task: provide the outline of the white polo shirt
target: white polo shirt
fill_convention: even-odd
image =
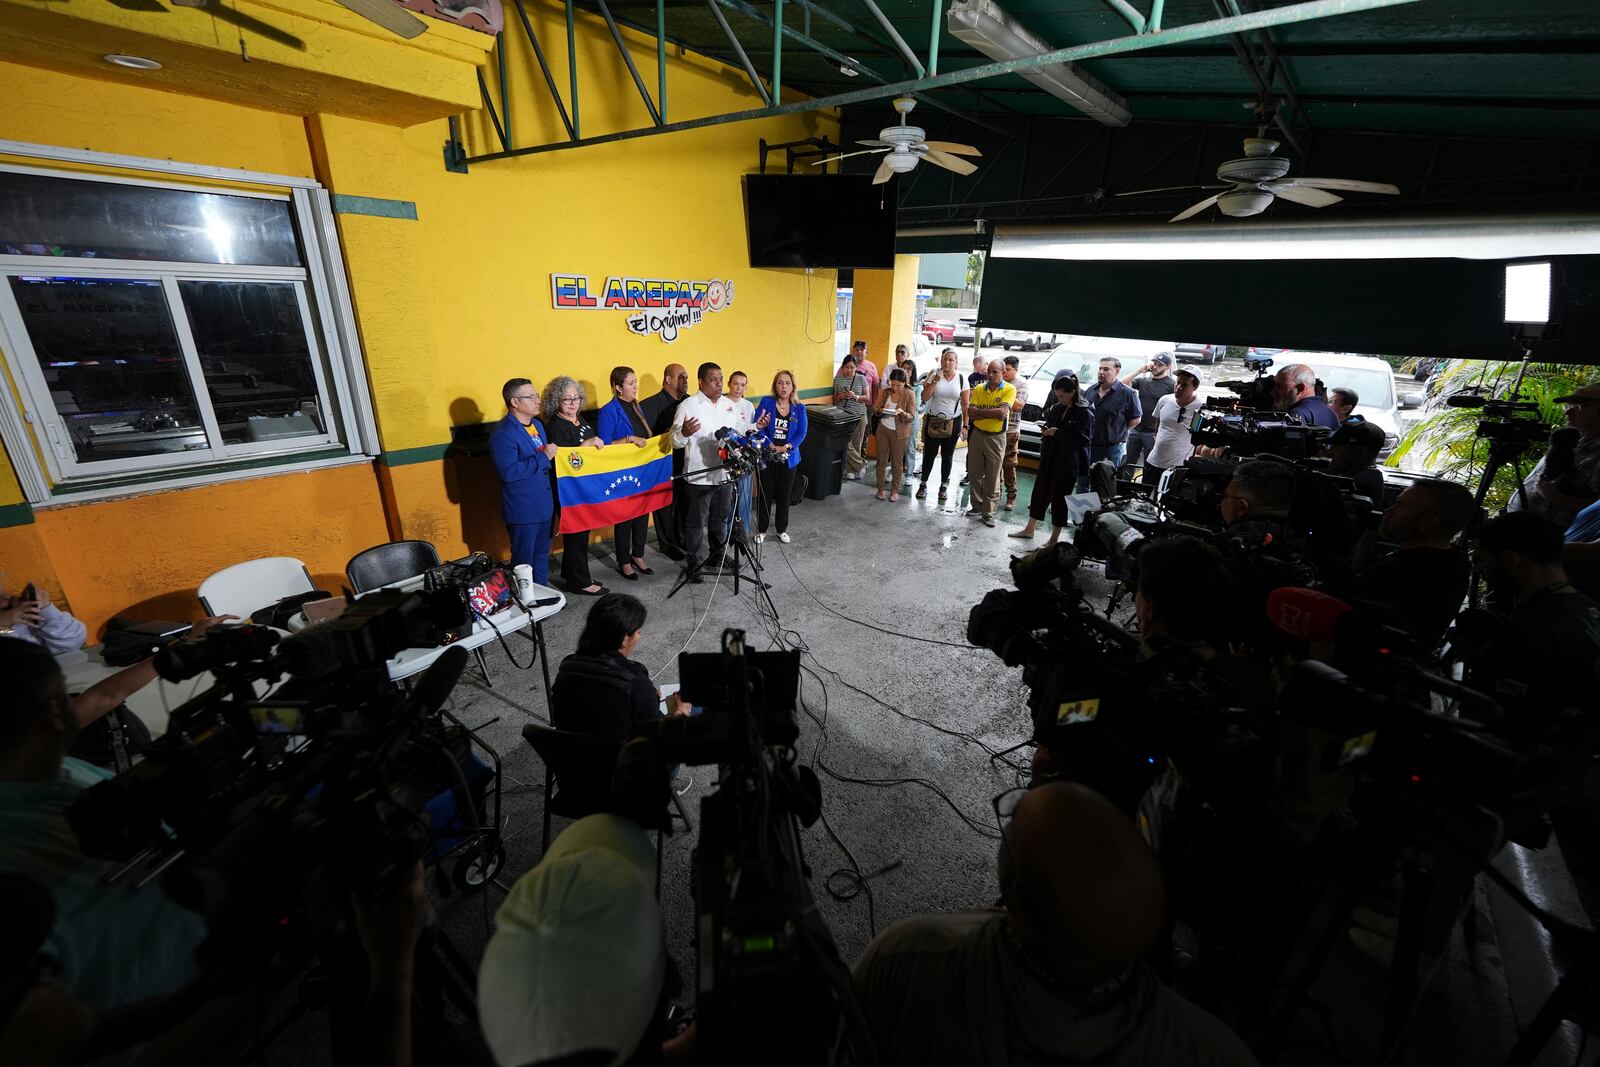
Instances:
[[[707,470],[722,465],[714,432],[724,427],[742,430],[739,411],[732,399],[724,393],[714,402],[699,390],[680,403],[675,414],[672,429],[673,445],[685,449],[685,471],[687,484],[713,487],[729,481],[727,470]],[[683,424],[690,418],[699,419],[700,429],[690,438],[682,433]]]

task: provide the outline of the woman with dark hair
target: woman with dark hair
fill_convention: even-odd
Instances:
[[[562,661],[552,688],[551,722],[558,729],[601,736],[622,744],[642,724],[660,719],[659,694],[644,665],[629,658],[640,643],[647,612],[641,601],[629,594],[607,593],[596,601],[587,618],[577,643],[577,651]],[[686,714],[688,709],[675,695],[671,698],[672,714]]]
[[[542,405],[545,425],[550,441],[560,448],[601,447],[605,444],[582,415],[584,393],[578,382],[569,376],[559,376],[551,381],[544,391]],[[562,579],[567,590],[580,595],[599,596],[607,591],[590,577],[588,556],[589,530],[569,530],[563,521],[561,525],[562,543]]]
[[[599,435],[606,444],[627,441],[641,447],[647,445],[651,436],[648,423],[637,398],[638,380],[633,368],[618,365],[611,372],[609,381],[614,393],[614,398],[599,410],[597,421]],[[636,581],[639,574],[652,574],[643,557],[646,542],[648,515],[644,515],[614,526],[614,554],[624,579]]]
[[[927,376],[921,387],[921,400],[927,407],[922,423],[922,467],[915,499],[925,499],[934,458],[939,457],[941,465],[938,502],[945,503],[947,496],[955,449],[964,419],[970,390],[957,372],[957,359],[954,350],[946,347],[941,354],[939,368]]]
[[[888,501],[898,501],[902,481],[905,475],[906,454],[911,435],[916,403],[903,370],[897,366],[889,372],[887,381],[874,408],[878,421],[876,433],[877,473],[877,500],[885,500],[885,476],[888,475]]]
[[[774,449],[785,454],[786,463],[770,462],[762,472],[762,497],[759,502],[757,543],[764,541],[774,505],[776,510],[775,532],[780,542],[789,543],[791,539],[787,531],[790,504],[796,468],[801,458],[800,445],[807,433],[808,426],[806,409],[796,396],[795,378],[790,370],[780,370],[774,376],[770,395],[762,399],[756,409],[756,419],[767,418],[767,434]]]
[[[1029,506],[1029,519],[1024,529],[1009,533],[1010,537],[1033,538],[1039,522],[1044,519],[1047,507],[1052,513],[1053,527],[1047,544],[1056,544],[1068,522],[1066,496],[1071,492],[1080,472],[1087,469],[1089,443],[1093,428],[1093,408],[1086,398],[1075,375],[1068,373],[1054,379],[1042,421],[1040,458]]]

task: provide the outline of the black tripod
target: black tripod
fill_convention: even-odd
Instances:
[[[734,594],[739,596],[742,581],[753,584],[776,620],[777,612],[768,592],[771,586],[761,578],[762,566],[750,545],[749,538],[737,509],[737,482],[742,476],[757,477],[757,468],[725,463],[718,466],[695,471],[696,475],[724,469],[730,470],[734,476],[735,500],[730,506],[733,510],[729,533],[723,548],[725,564],[722,569],[722,574],[731,574],[734,580]],[[667,596],[670,600],[690,581],[694,571],[686,567]],[[727,554],[732,551],[732,566],[726,565]]]

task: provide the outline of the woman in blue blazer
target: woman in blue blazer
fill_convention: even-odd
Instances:
[[[599,410],[597,422],[597,433],[607,445],[625,440],[643,446],[651,437],[649,424],[637,399],[638,380],[634,370],[620,365],[611,371],[609,382],[615,397]],[[614,526],[614,554],[623,578],[637,581],[639,574],[654,574],[643,558],[647,534],[648,515],[644,515]]]
[[[788,543],[792,540],[787,532],[789,507],[796,467],[800,460],[800,445],[807,433],[806,409],[796,396],[795,379],[789,370],[779,370],[772,383],[772,394],[762,399],[755,412],[756,422],[760,423],[763,413],[768,416],[766,434],[775,448],[787,454],[787,464],[771,463],[762,471],[762,499],[759,506],[757,543],[765,540],[772,505],[776,505],[776,535],[781,542]]]
[[[509,411],[490,436],[490,452],[502,483],[502,514],[510,535],[513,564],[530,564],[536,584],[547,585],[549,552],[555,507],[552,460],[556,451],[535,416],[539,409],[540,395],[528,378],[512,378],[503,385],[503,398]]]

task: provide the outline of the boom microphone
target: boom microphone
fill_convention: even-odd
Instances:
[[[1445,401],[1448,406],[1459,408],[1482,408],[1488,403],[1488,398],[1480,394],[1474,393],[1456,393],[1448,396]]]
[[[1559,478],[1564,476],[1572,470],[1575,462],[1575,448],[1580,437],[1580,431],[1574,427],[1561,427],[1552,431],[1549,437],[1549,448],[1544,460],[1544,473],[1546,477]]]
[[[1370,616],[1364,615],[1342,600],[1322,592],[1298,587],[1280,587],[1269,593],[1266,613],[1277,628],[1297,638],[1313,642],[1342,644],[1383,649],[1393,646],[1408,652],[1414,642],[1409,635]]]

